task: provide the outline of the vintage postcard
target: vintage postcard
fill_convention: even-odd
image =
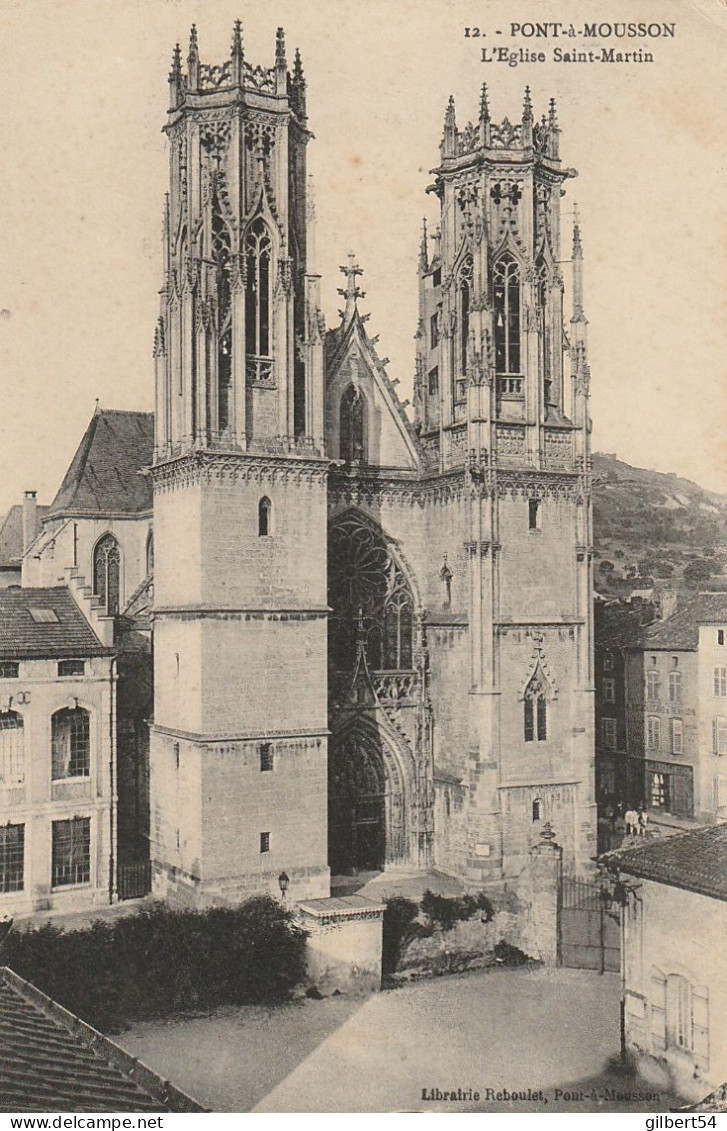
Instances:
[[[725,0],[419,0],[118,0],[0,0],[4,160],[0,286],[0,1038],[0,1112],[344,1112],[633,1113],[698,1112],[707,1127],[727,1104],[727,533],[724,107]]]

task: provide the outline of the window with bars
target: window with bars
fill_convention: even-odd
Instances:
[[[24,721],[22,716],[17,712],[11,710],[4,712],[0,712],[0,786],[10,787],[22,784],[25,780]]]
[[[260,772],[269,772],[274,770],[274,757],[272,745],[271,743],[262,743],[260,746]]]
[[[52,753],[52,780],[90,776],[90,715],[84,708],[63,708],[54,714],[51,721]]]
[[[54,821],[52,825],[52,887],[89,883],[91,875],[90,862],[90,818],[75,817],[69,820]]]
[[[94,594],[100,598],[108,615],[115,615],[119,613],[120,593],[120,551],[117,541],[113,535],[109,533],[103,536],[98,542],[94,551],[93,566]]]
[[[612,718],[602,718],[602,739],[603,747],[608,750],[615,750],[617,747],[617,726],[616,719]]]
[[[58,662],[58,677],[79,676],[85,675],[85,661],[71,659],[69,660],[62,660]]]
[[[0,661],[0,679],[15,679],[19,677],[19,663],[16,661]]]
[[[610,703],[615,703],[615,680],[612,678],[605,678],[603,681],[603,697],[605,702]]]
[[[727,697],[727,667],[719,666],[713,669],[713,693],[715,697]]]
[[[263,854],[270,852],[270,832],[260,832],[260,853]]]
[[[7,824],[0,827],[0,892],[6,893],[24,890],[24,840],[25,828],[24,824]]]
[[[681,755],[683,752],[683,720],[680,718],[672,718],[670,721],[671,737],[671,752],[675,755]]]

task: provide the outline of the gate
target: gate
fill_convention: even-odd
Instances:
[[[572,877],[563,877],[559,913],[559,963],[562,966],[599,971],[620,971],[620,909],[614,910],[608,886],[601,882]]]
[[[142,898],[151,892],[151,860],[128,863],[119,863],[117,873],[117,884],[118,896],[120,900]]]

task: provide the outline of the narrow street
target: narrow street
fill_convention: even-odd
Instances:
[[[293,1003],[274,1009],[251,1007],[222,1011],[211,1017],[141,1025],[116,1038],[123,1047],[215,1111],[299,1112],[492,1111],[667,1111],[675,1100],[656,1085],[616,1074],[608,1068],[619,1049],[619,975],[561,969],[523,968],[492,970],[432,980],[358,1001],[342,997]],[[456,1102],[424,1099],[438,1090],[480,1093]],[[611,1091],[653,1093],[650,1099],[617,1101]],[[529,1091],[542,1099],[510,1100],[496,1093]]]

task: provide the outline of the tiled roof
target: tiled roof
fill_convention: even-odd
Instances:
[[[94,414],[54,500],[48,511],[49,518],[72,514],[94,515],[133,514],[152,510],[151,484],[148,478],[139,474],[140,469],[151,464],[153,455],[154,431],[154,417],[152,413],[100,410]]]
[[[717,826],[644,842],[609,854],[603,859],[608,865],[628,874],[727,901],[727,823]]]
[[[0,528],[0,567],[20,566],[23,552],[23,507],[21,503],[10,508]],[[49,508],[40,504],[37,508],[37,520],[39,524]]]
[[[66,587],[0,589],[0,658],[9,659],[56,657],[79,657],[108,654],[110,650],[102,645]],[[56,617],[50,621],[38,623],[31,614],[30,609],[50,610]]]
[[[644,633],[644,648],[651,649],[697,650],[698,645],[699,625],[715,623],[727,624],[727,593],[714,593],[704,592],[696,595],[679,607],[673,615],[665,620],[654,624]]]
[[[205,1110],[110,1041],[7,968],[0,968],[0,1113],[42,1112],[200,1112]]]

